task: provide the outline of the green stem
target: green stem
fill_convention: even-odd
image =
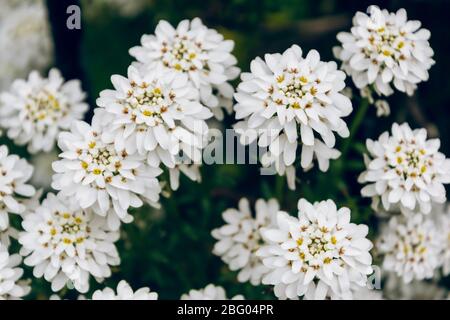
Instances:
[[[345,140],[343,145],[341,159],[345,159],[351,145],[359,128],[360,127],[367,112],[369,106],[369,102],[367,98],[362,98],[360,105],[354,118],[350,128],[350,133],[349,137]]]
[[[283,200],[285,185],[287,182],[285,178],[285,176],[281,176],[277,174],[276,176],[275,189],[275,196],[276,198],[279,202],[281,204]]]

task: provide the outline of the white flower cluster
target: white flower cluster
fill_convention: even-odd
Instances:
[[[298,203],[298,217],[291,216],[284,212],[278,212],[276,226],[271,228],[262,228],[261,233],[267,244],[261,247],[256,254],[261,257],[264,265],[271,269],[262,279],[262,283],[274,285],[275,295],[281,299],[297,299],[303,295],[306,299],[324,299],[328,297],[334,299],[351,299],[354,288],[363,287],[367,284],[367,277],[372,271],[371,263],[372,258],[369,252],[373,244],[367,239],[368,229],[367,225],[357,225],[350,222],[350,211],[347,207],[338,209],[333,201],[329,200],[312,204],[301,198]]]
[[[98,290],[93,293],[92,300],[157,300],[159,295],[155,292],[153,292],[147,287],[141,288],[134,292],[129,284],[124,280],[119,282],[117,289],[117,293],[112,289],[108,287],[102,290]]]
[[[224,107],[231,112],[232,101],[234,90],[229,81],[234,79],[240,74],[240,69],[235,66],[238,60],[231,53],[235,43],[231,40],[224,40],[223,36],[215,30],[206,27],[198,17],[191,21],[183,20],[175,28],[166,21],[162,20],[158,23],[154,35],[144,35],[141,40],[141,45],[130,49],[130,54],[138,60],[137,66],[147,73],[152,72],[162,66],[164,71],[178,76],[183,74],[187,76],[191,85],[198,91],[201,103],[209,107],[218,119],[223,119],[223,113],[220,107]]]
[[[117,266],[120,261],[114,242],[120,237],[118,232],[107,230],[105,220],[88,210],[83,210],[75,199],[66,198],[60,193],[56,196],[50,192],[40,206],[25,216],[22,224],[24,231],[20,234],[19,242],[22,246],[21,253],[25,258],[24,263],[34,268],[33,273],[35,277],[43,277],[52,284],[52,290],[56,292],[60,290],[70,281],[78,291],[84,293],[89,289],[89,275],[93,275],[99,281],[110,276],[111,272],[110,266]]]
[[[223,287],[212,284],[208,284],[205,288],[197,290],[191,289],[189,293],[181,295],[181,300],[228,300],[225,290]],[[244,297],[241,295],[237,295],[233,297],[232,296],[231,300],[244,300]]]
[[[31,72],[27,81],[19,79],[14,81],[10,90],[0,95],[0,114],[1,118],[0,125],[7,130],[8,137],[14,140],[16,144],[21,145],[28,144],[28,152],[35,153],[42,151],[48,152],[53,149],[59,131],[68,130],[73,121],[81,119],[88,108],[87,104],[83,102],[85,95],[82,91],[80,81],[74,80],[65,82],[58,70],[52,69],[49,73],[48,78],[43,78],[35,71]]]
[[[30,288],[24,281],[20,280],[23,274],[23,269],[18,266],[21,262],[21,258],[18,254],[11,255],[8,253],[7,248],[0,243],[0,300],[13,300],[20,299],[26,295],[30,292]]]
[[[47,18],[46,6],[44,0],[24,0],[20,1],[12,0],[2,0],[0,3],[0,48],[2,48],[2,52],[0,56],[0,91],[6,90],[15,79],[25,77],[29,71],[34,69],[41,70],[45,69],[51,63],[53,50],[49,25]]]
[[[385,131],[376,142],[368,138],[366,145],[369,153],[366,159],[367,170],[362,173],[359,178],[359,183],[369,183],[361,191],[363,196],[372,197],[374,201],[374,207],[376,210],[381,199],[382,208],[387,211],[399,208],[403,211],[414,211],[426,214],[430,212],[433,204],[446,202],[446,192],[443,184],[450,182],[450,160],[443,154],[439,152],[440,143],[439,139],[427,139],[427,134],[425,129],[412,130],[407,123],[400,125],[394,123],[392,127],[392,135]]]
[[[257,140],[258,146],[269,150],[261,157],[261,162],[264,167],[274,165],[280,175],[286,174],[290,188],[295,189],[295,166],[297,158],[297,146],[301,143],[301,168],[308,169],[312,166],[313,156],[317,158],[320,170],[327,171],[329,166],[329,160],[339,158],[340,152],[335,149],[335,132],[342,137],[349,137],[349,131],[345,122],[341,118],[349,115],[352,110],[351,100],[340,92],[345,88],[345,73],[337,69],[336,62],[322,62],[317,51],[311,50],[304,58],[300,46],[294,45],[282,54],[266,54],[263,60],[258,57],[250,63],[251,73],[243,73],[235,97],[237,103],[234,107],[236,114],[236,119],[241,120],[235,126],[236,132],[241,135],[241,144],[249,144]]]
[[[255,206],[255,216],[252,215],[248,199],[244,198],[239,201],[238,209],[228,209],[221,214],[226,224],[212,231],[212,236],[218,240],[213,249],[213,253],[222,257],[223,261],[228,264],[229,268],[233,271],[240,270],[237,277],[240,282],[249,282],[254,285],[261,284],[261,279],[269,270],[262,262],[260,257],[256,256],[256,252],[264,242],[260,233],[261,228],[272,227],[275,221],[276,215],[279,210],[279,204],[274,198],[266,202],[262,199],[257,200]]]
[[[428,71],[434,63],[432,57],[434,53],[429,44],[430,32],[422,27],[420,21],[414,20],[407,21],[407,14],[405,9],[400,9],[395,13],[391,13],[376,6],[370,6],[367,11],[369,13],[357,12],[353,19],[353,26],[350,32],[342,32],[337,35],[337,39],[341,42],[341,47],[336,47],[334,51],[337,58],[343,61],[343,68],[352,78],[356,86],[361,90],[371,85],[378,94],[387,96],[393,93],[392,84],[399,91],[412,95],[420,82],[428,80]]]
[[[157,177],[162,171],[158,168],[152,168],[145,164],[142,157],[136,154],[131,156],[125,149],[117,150],[112,142],[107,142],[103,135],[99,117],[93,116],[92,126],[82,121],[73,122],[71,132],[61,132],[58,145],[63,152],[59,155],[62,159],[53,163],[53,168],[56,173],[53,178],[52,187],[67,197],[74,197],[83,209],[91,208],[96,214],[107,218],[107,224],[113,230],[118,230],[121,221],[128,223],[132,221],[132,216],[128,214],[128,208],[133,207],[139,207],[143,205],[142,199],[156,207],[161,189]]]
[[[19,158],[17,155],[8,155],[8,148],[4,145],[0,147],[0,228],[1,242],[5,245],[9,242],[8,237],[9,239],[10,230],[9,213],[18,214],[23,214],[26,210],[26,205],[22,202],[27,198],[32,197],[35,193],[34,187],[28,184],[28,182],[33,172],[33,167],[24,159]]]
[[[432,278],[436,269],[440,266],[444,240],[439,229],[431,219],[428,219],[422,215],[418,214],[411,217],[400,216],[391,218],[388,224],[382,232],[376,246],[379,253],[384,256],[383,263],[383,268],[387,271],[395,272],[398,276],[402,277],[404,282],[408,283],[415,279],[420,280]]]
[[[157,168],[161,163],[168,168],[172,173],[178,170],[180,150],[190,163],[201,164],[202,152],[208,128],[205,120],[212,116],[211,112],[198,101],[198,91],[192,87],[185,74],[164,73],[160,67],[155,67],[152,72],[143,75],[134,67],[130,67],[128,71],[128,78],[113,75],[112,80],[115,90],[106,90],[101,93],[97,103],[102,109],[101,117],[103,122],[109,123],[102,136],[105,140],[112,143],[117,151],[124,150],[131,155],[138,154],[143,157],[148,165]],[[178,188],[178,179],[171,184],[173,189]]]

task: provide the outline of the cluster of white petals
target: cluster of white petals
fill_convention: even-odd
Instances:
[[[393,93],[392,85],[399,91],[412,95],[420,82],[428,80],[428,71],[434,63],[432,57],[434,53],[429,44],[430,32],[422,27],[420,21],[414,20],[407,21],[407,14],[405,9],[400,9],[395,13],[391,13],[386,10],[382,10],[376,6],[370,6],[367,13],[357,12],[353,19],[353,26],[350,32],[340,32],[337,37],[342,46],[334,48],[335,56],[343,62],[343,70],[351,76],[356,86],[361,89],[372,85],[377,94],[387,96]]]
[[[256,256],[256,252],[264,243],[260,232],[261,228],[265,228],[273,226],[279,207],[277,200],[273,199],[266,201],[262,199],[257,200],[255,206],[255,215],[253,216],[247,198],[242,198],[239,202],[238,209],[231,208],[224,211],[222,215],[226,224],[212,231],[212,236],[218,240],[213,249],[213,253],[221,257],[224,262],[228,264],[229,268],[233,271],[239,271],[237,277],[238,281],[243,282],[250,281],[251,284],[256,285],[261,284],[261,279],[269,270],[262,262],[260,257]]]
[[[128,223],[132,221],[132,217],[127,210],[131,207],[137,208],[143,205],[143,200],[156,207],[161,189],[157,177],[162,171],[158,168],[154,168],[145,164],[144,157],[137,154],[131,155],[124,149],[118,151],[114,144],[106,141],[102,134],[101,117],[95,115],[91,125],[81,121],[77,121],[72,124],[70,132],[64,132],[59,135],[58,145],[62,151],[60,155],[61,160],[53,162],[53,168],[56,173],[53,178],[52,188],[60,190],[62,194],[69,198],[73,197],[83,209],[91,208],[96,214],[106,217],[108,226],[114,230],[118,229],[121,221]]]
[[[427,139],[427,133],[425,129],[418,129],[412,130],[407,123],[400,125],[394,123],[392,127],[392,135],[385,131],[376,142],[368,138],[366,144],[369,153],[365,160],[367,168],[359,177],[359,183],[368,183],[361,190],[362,196],[372,197],[374,201],[374,206],[376,210],[381,200],[382,208],[387,211],[399,209],[404,212],[416,211],[426,214],[430,212],[434,203],[444,203],[446,199],[446,193],[444,184],[450,182],[450,160],[443,154],[439,152],[440,139]]]
[[[323,201],[312,204],[301,198],[298,203],[298,217],[291,216],[284,212],[279,212],[277,216],[277,223],[275,227],[262,229],[261,233],[264,239],[268,243],[256,252],[262,259],[264,264],[272,270],[262,278],[262,283],[273,285],[275,294],[279,299],[297,299],[302,296],[306,299],[351,299],[355,287],[366,287],[367,277],[372,271],[372,258],[369,252],[373,244],[367,239],[368,229],[367,225],[357,225],[350,222],[350,210],[345,207],[338,209],[332,200]]]
[[[259,57],[252,61],[250,67],[252,73],[243,73],[235,97],[237,103],[234,107],[236,114],[236,119],[241,120],[235,126],[236,132],[241,135],[241,144],[250,144],[256,140],[260,148],[269,148],[260,160],[264,168],[274,164],[277,172],[281,175],[286,173],[290,187],[295,188],[295,169],[297,157],[297,146],[301,143],[301,168],[308,169],[312,166],[313,156],[317,158],[320,170],[327,171],[329,166],[329,160],[339,158],[340,152],[333,148],[335,144],[335,132],[342,137],[348,137],[349,131],[345,122],[342,118],[349,115],[352,110],[351,100],[340,92],[345,88],[345,73],[337,69],[336,62],[322,62],[317,51],[311,50],[304,58],[300,46],[294,45],[282,54],[266,54],[263,60]]]
[[[128,70],[128,78],[114,74],[111,79],[115,90],[105,90],[100,93],[100,97],[96,103],[105,111],[101,113],[102,121],[107,123],[102,136],[106,141],[113,143],[117,151],[125,150],[130,155],[137,154],[144,157],[149,166],[158,167],[161,163],[171,171],[172,181],[171,185],[174,190],[178,187],[178,179],[174,179],[179,170],[184,171],[178,166],[183,165],[183,160],[189,161],[190,164],[200,164],[202,156],[201,150],[204,146],[208,128],[205,120],[212,117],[212,113],[198,101],[198,91],[191,85],[186,74],[164,73],[161,66],[155,66],[152,72],[141,75],[137,68],[131,66]],[[181,150],[185,159],[178,158]]]
[[[188,76],[189,81],[199,94],[200,101],[210,109],[218,119],[223,119],[223,113],[220,107],[223,107],[231,111],[234,90],[229,81],[234,79],[240,74],[240,69],[235,66],[238,60],[231,53],[235,43],[231,40],[224,40],[223,36],[215,30],[206,27],[198,17],[190,21],[184,20],[175,28],[166,21],[162,20],[158,23],[154,35],[144,35],[141,40],[141,45],[130,49],[130,54],[138,60],[137,66],[146,73],[150,73],[162,66],[166,72],[175,74]]]
[[[30,288],[24,281],[20,280],[24,272],[19,266],[21,262],[21,258],[18,254],[10,255],[8,252],[6,247],[0,243],[0,300],[15,300],[20,299],[26,295],[30,292]]]
[[[80,81],[72,80],[65,82],[58,70],[52,69],[49,73],[48,78],[42,78],[37,71],[31,72],[27,80],[19,79],[14,81],[10,89],[0,95],[0,125],[7,130],[8,137],[12,139],[19,145],[28,145],[28,149],[32,154],[41,151],[48,152],[53,149],[59,131],[68,130],[72,122],[83,118],[89,106],[84,101],[85,95],[82,91]]]
[[[155,292],[152,292],[148,287],[144,287],[137,290],[138,291],[133,291],[130,285],[124,280],[119,282],[117,289],[117,293],[112,289],[108,287],[102,290],[98,290],[93,293],[92,300],[157,300],[159,295]]]
[[[376,244],[377,251],[383,258],[383,262],[382,266],[384,270],[392,272],[403,279],[404,283],[408,283],[415,279],[418,280],[429,279],[433,277],[436,269],[440,267],[442,263],[442,255],[445,243],[445,239],[433,220],[420,214],[416,214],[410,217],[401,216],[392,217],[384,228]]]
[[[75,199],[64,198],[60,193],[56,196],[50,192],[38,208],[25,216],[22,224],[24,231],[20,233],[19,241],[22,246],[21,253],[25,257],[24,264],[33,267],[33,275],[38,278],[43,277],[50,282],[53,291],[59,291],[70,282],[78,291],[83,293],[88,291],[90,274],[99,281],[112,275],[110,267],[118,265],[120,261],[115,243],[119,238],[118,232],[108,230],[105,220],[92,212],[81,208]]]
[[[197,290],[193,289],[188,292],[189,293],[181,295],[181,300],[243,300],[245,298],[241,295],[237,295],[229,299],[227,298],[225,290],[223,287],[212,284],[208,284],[205,288]]]
[[[53,47],[51,38],[51,34],[47,18],[46,5],[44,0],[2,0],[0,3],[0,48],[2,48],[2,53],[0,56],[0,91],[6,90],[15,79],[25,77],[32,69],[41,70],[47,68],[52,59],[52,55]]]
[[[28,182],[33,172],[33,167],[24,159],[19,158],[17,155],[8,155],[8,149],[4,144],[0,148],[0,228],[1,238],[6,243],[9,236],[8,228],[10,227],[9,218],[9,213],[22,214],[26,211],[26,205],[22,202],[26,199],[35,195],[35,188],[27,183]]]

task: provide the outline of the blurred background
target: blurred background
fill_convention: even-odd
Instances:
[[[375,108],[370,109],[346,159],[334,161],[328,173],[321,173],[316,168],[307,173],[300,173],[296,191],[288,191],[284,180],[274,176],[261,176],[257,165],[215,165],[202,167],[203,180],[200,185],[183,177],[180,188],[169,197],[162,199],[162,211],[145,207],[134,211],[135,223],[123,226],[119,247],[122,263],[114,271],[113,276],[104,283],[114,288],[121,279],[125,279],[135,288],[146,286],[159,293],[161,299],[177,299],[191,288],[202,288],[209,283],[225,286],[229,297],[240,293],[249,299],[273,298],[270,288],[238,283],[235,274],[211,252],[215,240],[209,235],[212,229],[222,225],[221,214],[225,208],[236,207],[240,197],[248,197],[252,203],[257,199],[276,197],[284,210],[295,212],[298,198],[305,197],[311,201],[331,198],[340,206],[351,207],[353,221],[368,224],[373,235],[378,227],[370,207],[370,200],[361,198],[357,176],[365,168],[362,159],[365,138],[376,138],[384,131],[390,129],[393,122],[409,122],[412,127],[426,127],[429,135],[441,138],[441,151],[450,157],[449,129],[450,103],[450,59],[449,22],[450,2],[445,0],[395,0],[391,1],[339,0],[192,0],[188,1],[166,0],[83,0],[79,1],[47,0],[53,43],[53,66],[59,68],[67,79],[80,78],[92,109],[100,91],[111,87],[110,78],[112,74],[124,74],[133,59],[128,53],[128,48],[138,45],[143,34],[152,34],[159,20],[164,19],[175,25],[181,20],[200,17],[207,26],[215,28],[227,38],[235,41],[234,51],[243,72],[248,71],[251,60],[266,53],[282,52],[293,44],[299,44],[306,51],[314,48],[320,52],[322,60],[333,60],[332,47],[338,44],[335,34],[350,28],[352,16],[358,11],[364,11],[372,3],[393,12],[402,7],[407,10],[409,19],[418,19],[431,33],[431,46],[434,50],[436,63],[431,69],[429,82],[421,83],[412,98],[398,92],[388,98],[392,114],[385,118],[377,118]],[[64,10],[68,4],[80,4],[82,9],[82,30],[68,30],[65,26],[67,15]],[[33,279],[33,290],[31,298],[47,298],[51,294],[50,285],[44,280]],[[14,152],[26,156],[26,150],[14,146],[3,137],[2,142],[8,144]],[[230,129],[234,121],[234,116],[229,114],[220,126]],[[75,298],[77,293],[67,289],[64,293],[66,298]],[[450,279],[445,279],[438,285],[450,288]],[[91,292],[104,286],[92,281]],[[347,79],[347,84],[353,88],[352,79]],[[345,120],[351,122],[353,114]]]

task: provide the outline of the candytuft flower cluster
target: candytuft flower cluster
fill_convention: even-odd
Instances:
[[[274,285],[274,291],[276,296],[281,299],[296,299],[303,296],[307,299],[324,299],[328,297],[335,299],[352,299],[352,287],[365,287],[368,275],[372,273],[372,258],[369,252],[373,244],[367,239],[368,229],[367,225],[357,225],[350,222],[350,210],[346,207],[338,209],[332,200],[323,201],[313,204],[304,199],[300,199],[298,203],[298,217],[291,216],[284,212],[278,212],[276,227],[262,228],[261,233],[267,244],[257,251],[265,266],[271,269],[262,279],[262,283]]]
[[[359,12],[354,16],[351,32],[342,32],[337,35],[337,39],[341,42],[341,47],[336,47],[334,51],[337,58],[342,60],[345,72],[351,76],[357,88],[361,89],[370,86],[380,95],[388,96],[393,93],[392,85],[399,91],[412,95],[420,82],[428,80],[428,71],[434,63],[432,57],[434,53],[429,44],[430,32],[422,28],[419,20],[407,20],[407,14],[405,9],[400,9],[395,13],[391,13],[376,6],[369,6],[367,13]]]
[[[243,73],[235,97],[237,103],[234,107],[236,114],[236,119],[240,120],[235,126],[235,131],[241,135],[241,144],[249,144],[256,141],[260,147],[268,147],[267,151],[261,158],[262,165],[266,167],[274,165],[279,175],[287,175],[289,185],[291,189],[295,189],[295,164],[299,153],[301,168],[310,169],[315,155],[322,171],[327,171],[329,166],[329,160],[339,158],[340,152],[335,149],[335,132],[342,137],[348,137],[349,133],[346,123],[342,118],[349,115],[352,110],[351,101],[340,92],[345,88],[345,73],[337,69],[336,62],[322,62],[317,51],[312,49],[304,58],[302,50],[298,45],[294,45],[282,54],[266,54],[263,61],[260,57],[253,60],[250,65],[251,73]],[[302,152],[297,151],[300,143]]]

